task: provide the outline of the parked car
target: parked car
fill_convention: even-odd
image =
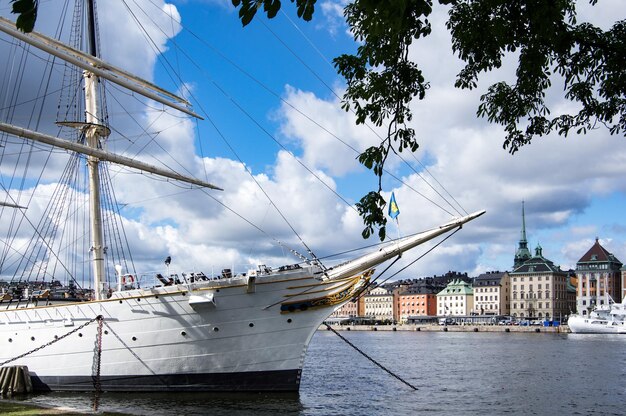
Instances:
[[[511,319],[503,319],[498,322],[498,325],[505,325],[509,326],[514,324],[515,320]]]

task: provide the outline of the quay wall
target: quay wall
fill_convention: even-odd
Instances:
[[[490,325],[449,325],[445,326],[441,325],[419,324],[387,325],[341,325],[335,324],[329,326],[336,331],[407,331],[452,332],[499,332],[522,333],[570,333],[571,331],[567,325],[562,325],[554,327],[534,326],[512,326]],[[329,330],[325,325],[321,325],[318,330]]]

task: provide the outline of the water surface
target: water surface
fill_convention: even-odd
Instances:
[[[443,415],[626,415],[626,335],[505,333],[403,332],[341,332],[344,336],[368,354],[419,390],[414,391],[374,365],[330,331],[318,331],[314,337],[307,355],[299,394],[276,394],[128,393],[102,394],[98,409],[140,415],[206,415],[210,414],[247,415],[403,415],[414,414]],[[92,394],[49,393],[33,396],[28,401],[42,404],[68,407],[88,411],[92,403]]]

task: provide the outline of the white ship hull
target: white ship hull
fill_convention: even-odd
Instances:
[[[101,346],[100,386],[106,391],[297,391],[306,349],[315,331],[334,308],[346,302],[366,279],[354,278],[323,282],[313,276],[313,267],[258,277],[249,285],[245,277],[203,282],[191,286],[182,285],[117,292],[108,300],[0,311],[0,358],[3,362],[47,343],[90,321],[88,325],[67,337],[15,361],[10,365],[27,365],[33,378],[34,387],[39,390],[94,390],[97,373],[98,322],[92,320],[101,314],[103,318]]]
[[[569,318],[568,325],[572,333],[603,334],[626,334],[626,326],[624,325],[624,321],[618,321],[610,320],[594,317],[585,317],[576,315]]]

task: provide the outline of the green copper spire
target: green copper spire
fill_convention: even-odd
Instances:
[[[522,201],[522,224],[521,237],[520,244],[523,242],[526,247],[527,244],[526,232],[525,221],[525,216],[524,201]]]
[[[528,244],[526,236],[525,213],[524,201],[522,201],[522,223],[521,238],[519,242],[517,251],[514,258],[514,264],[513,268],[514,270],[523,264],[527,260],[531,258],[532,256],[528,248]]]

